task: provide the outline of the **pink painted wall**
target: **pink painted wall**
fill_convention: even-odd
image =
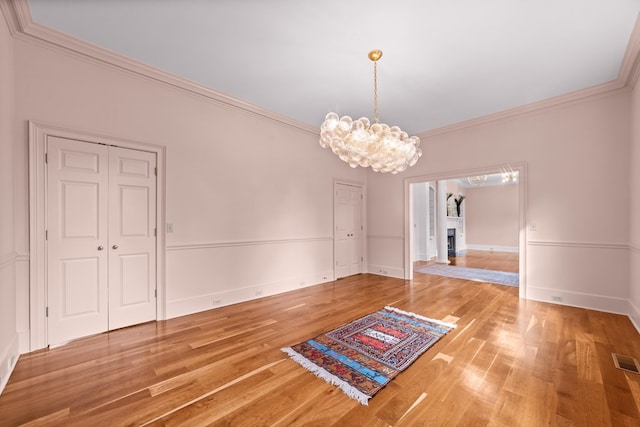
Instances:
[[[630,256],[630,311],[631,317],[639,331],[640,329],[640,84],[636,83],[631,98],[631,139],[630,162],[630,190],[629,194],[630,206],[630,230],[629,234]]]
[[[16,139],[16,236],[19,249],[28,252],[28,120],[113,136],[167,147],[166,183],[166,216],[174,231],[167,234],[167,313],[171,317],[333,280],[333,179],[366,183],[366,171],[353,169],[318,144],[318,134],[251,112],[116,69],[110,66],[23,39],[15,39]],[[28,314],[28,297],[28,293],[18,302],[18,311]],[[17,284],[22,289],[28,289],[28,283]]]
[[[3,16],[0,12],[0,393],[9,379],[9,369],[10,360],[18,355],[18,339],[16,321],[16,290],[15,269],[16,257],[14,241],[14,200],[13,177],[13,111],[14,107],[13,72],[13,40]]]
[[[527,205],[525,215],[528,222],[536,225],[538,231],[520,230],[525,242],[526,286],[526,297],[552,302],[552,297],[561,296],[566,304],[626,313],[628,305],[629,259],[628,255],[629,189],[630,93],[622,90],[599,96],[545,108],[477,125],[422,136],[423,156],[416,166],[401,175],[387,176],[368,173],[370,235],[386,235],[390,239],[369,239],[369,259],[402,270],[403,234],[404,179],[408,177],[434,179],[444,176],[466,176],[481,168],[499,170],[517,162],[526,162],[527,176],[523,177],[521,186]]]
[[[514,247],[518,247],[519,229],[519,212],[518,185],[502,185],[500,186],[487,186],[473,187],[466,189],[465,209],[466,241],[467,245]]]

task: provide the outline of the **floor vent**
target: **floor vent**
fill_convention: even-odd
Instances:
[[[640,370],[638,362],[635,358],[614,353],[612,353],[613,358],[615,366],[619,369],[638,374]]]

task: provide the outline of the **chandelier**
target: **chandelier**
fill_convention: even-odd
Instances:
[[[382,50],[373,50],[367,55],[374,64],[374,124],[364,117],[354,121],[350,116],[339,117],[338,114],[332,112],[326,115],[325,119],[321,126],[320,139],[320,145],[324,148],[330,147],[334,154],[354,168],[358,166],[365,167],[370,167],[376,172],[390,172],[394,174],[404,171],[415,164],[422,154],[422,150],[419,148],[420,140],[417,136],[410,136],[397,126],[390,126],[378,123],[377,86],[377,61],[382,57]]]
[[[518,183],[519,181],[519,172],[517,171],[506,171],[501,174],[501,179],[503,184],[514,183]]]
[[[467,178],[467,180],[472,186],[476,186],[485,184],[488,180],[488,176],[486,175],[481,175],[477,176],[471,176]]]

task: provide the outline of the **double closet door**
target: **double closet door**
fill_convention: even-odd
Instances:
[[[47,167],[46,203],[47,243],[47,336],[49,345],[59,344],[77,338],[156,319],[156,157],[154,153],[48,136],[46,149]]]

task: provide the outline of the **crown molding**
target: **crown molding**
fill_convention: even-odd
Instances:
[[[177,90],[189,93],[216,103],[222,105],[281,123],[314,135],[319,135],[319,128],[310,125],[280,114],[230,96],[185,78],[179,77],[143,63],[61,32],[33,22],[27,0],[0,0],[0,4],[9,24],[14,37],[30,42],[35,42],[42,46],[60,50],[108,68],[123,71],[136,76],[145,78]]]
[[[633,88],[637,82],[640,75],[640,13],[636,19],[635,25],[629,40],[622,63],[617,81],[624,86]]]
[[[238,99],[195,82],[163,71],[109,50],[33,22],[31,16],[28,0],[0,0],[0,6],[13,36],[20,39],[63,51],[108,68],[115,69],[200,97],[219,104],[278,122],[314,135],[319,135],[319,128]],[[526,114],[547,108],[560,106],[571,103],[588,101],[594,98],[632,89],[640,78],[640,13],[636,21],[616,80],[573,92],[437,128],[418,133],[418,137],[425,139],[435,136]]]
[[[427,139],[439,135],[487,124],[505,119],[524,115],[546,109],[563,106],[567,104],[572,104],[589,101],[600,97],[609,96],[619,92],[628,91],[628,88],[620,84],[618,80],[614,80],[609,82],[576,91],[566,94],[544,99],[539,101],[494,113],[428,130],[417,134],[420,139]]]
[[[512,108],[502,111],[471,119],[422,132],[417,134],[418,138],[425,139],[439,135],[522,115],[544,109],[572,103],[589,101],[598,97],[606,96],[620,92],[633,89],[640,76],[640,13],[636,18],[635,25],[629,40],[618,76],[615,80],[566,94],[553,97],[532,103]]]

